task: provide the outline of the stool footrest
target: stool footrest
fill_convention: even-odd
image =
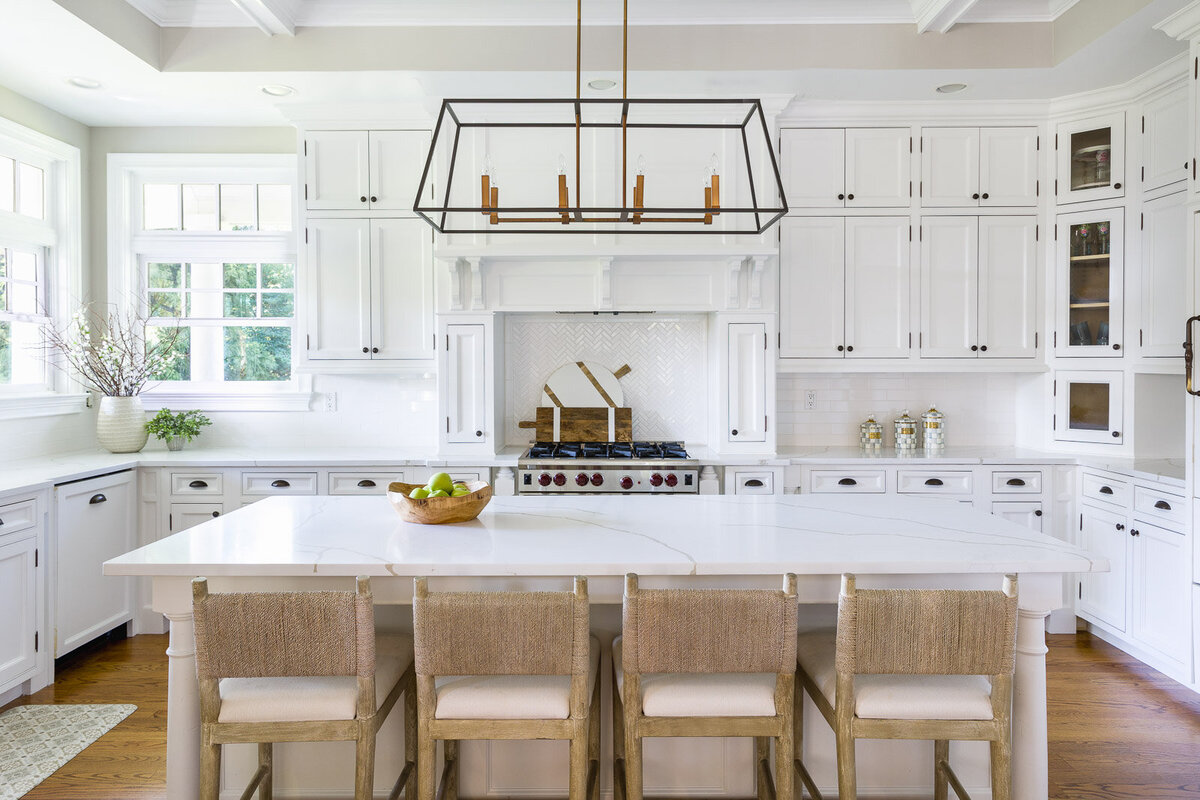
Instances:
[[[938,770],[944,773],[947,780],[950,786],[960,800],[971,800],[970,796],[950,765],[947,760],[940,760],[937,764]]]
[[[803,785],[814,800],[823,800],[823,797],[812,778],[800,759],[794,759],[795,770]],[[797,800],[802,797],[802,792],[797,791],[796,796]]]

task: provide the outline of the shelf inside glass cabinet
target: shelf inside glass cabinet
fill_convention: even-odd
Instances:
[[[1109,186],[1111,178],[1111,163],[1112,133],[1109,127],[1070,134],[1071,166],[1070,189],[1074,191]]]
[[[1069,226],[1069,254],[1068,345],[1074,347],[1107,346],[1109,342],[1111,302],[1110,221],[1096,221]]]

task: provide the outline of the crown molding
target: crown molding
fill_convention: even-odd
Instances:
[[[1188,57],[1187,53],[1182,53],[1122,84],[1058,98],[1051,101],[1050,116],[1054,118],[1078,115],[1083,112],[1089,116],[1118,110],[1146,94],[1166,85],[1186,78]]]
[[[1171,37],[1181,41],[1200,38],[1200,0],[1196,0],[1152,27]]]

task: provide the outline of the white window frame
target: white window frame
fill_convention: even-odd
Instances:
[[[82,195],[81,156],[78,148],[0,117],[0,154],[43,169],[44,178],[44,219],[40,220],[12,212],[0,212],[0,239],[9,243],[44,247],[42,300],[46,310],[47,324],[63,326],[82,296]],[[78,413],[85,409],[87,396],[64,375],[46,365],[44,385],[0,385],[0,420]]]
[[[297,199],[297,157],[293,155],[254,154],[115,154],[108,155],[109,266],[108,293],[111,303],[123,310],[144,294],[143,269],[146,262],[181,263],[181,248],[189,254],[182,261],[216,260],[275,261],[282,258],[296,266],[295,290],[298,299],[301,293],[297,246],[298,214],[294,207],[291,242],[285,254],[276,248],[280,233],[235,232],[142,231],[143,183],[279,183],[291,185],[295,207]],[[293,373],[290,381],[252,382],[174,382],[150,386],[140,394],[147,408],[256,411],[310,411],[312,376],[298,372],[298,316],[292,318]],[[232,235],[237,237],[235,246],[230,242]]]

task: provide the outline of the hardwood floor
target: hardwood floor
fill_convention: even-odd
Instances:
[[[1176,798],[1200,798],[1200,696],[1173,682],[1096,637],[1049,636],[1048,672],[1050,797],[1059,800],[1172,800]],[[166,687],[166,636],[141,636],[113,642],[84,654],[60,670],[57,683],[31,696],[18,699],[4,708],[30,703],[86,703],[133,702],[138,710],[27,795],[25,800],[162,798],[165,773]]]

